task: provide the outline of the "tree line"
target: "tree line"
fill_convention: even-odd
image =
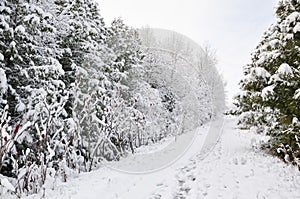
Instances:
[[[162,58],[147,51],[141,43],[139,32],[128,26],[120,19],[115,19],[108,27],[100,14],[98,4],[91,0],[2,0],[0,4],[0,130],[0,177],[3,187],[21,197],[23,193],[30,194],[40,192],[44,181],[58,178],[65,181],[72,172],[90,171],[98,166],[101,161],[117,160],[129,153],[134,153],[139,146],[156,142],[168,136],[173,136],[184,132],[185,127],[200,125],[213,116],[207,108],[211,102],[208,92],[211,88],[206,88],[195,79],[194,85],[198,93],[195,101],[183,103],[186,99],[187,91],[175,89],[182,84],[179,75],[170,86],[161,76],[150,75],[158,71],[157,65],[159,61],[159,69],[174,74],[163,66],[169,54]],[[197,112],[197,117],[188,117],[190,110]],[[213,71],[217,74],[213,64],[207,64]],[[211,63],[209,56],[205,55],[206,61]],[[192,122],[197,120],[202,122]]]

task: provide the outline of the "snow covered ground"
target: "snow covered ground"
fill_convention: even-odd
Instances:
[[[276,158],[264,153],[258,149],[253,148],[254,143],[262,138],[260,136],[248,131],[242,131],[235,128],[236,118],[226,117],[224,120],[224,126],[222,119],[197,129],[190,135],[194,135],[191,144],[186,150],[184,154],[180,154],[176,161],[159,169],[142,171],[128,170],[128,168],[141,168],[141,165],[155,165],[157,162],[153,156],[148,156],[146,152],[148,148],[140,149],[138,155],[141,157],[129,156],[119,162],[104,166],[97,170],[90,173],[83,173],[65,183],[59,183],[51,186],[47,186],[45,194],[46,198],[99,199],[113,199],[117,198],[124,199],[155,199],[164,198],[169,199],[178,198],[189,198],[193,199],[208,198],[226,198],[231,199],[256,198],[260,199],[267,198],[277,199],[278,198],[300,198],[300,173],[296,168],[287,165]],[[164,153],[152,153],[156,155],[156,159],[161,160],[165,158]],[[39,194],[27,197],[29,199],[40,198]],[[170,154],[173,152],[172,147],[164,151]],[[185,138],[178,137],[176,142],[181,142],[180,140]],[[118,166],[122,164],[127,166],[121,168]],[[220,137],[219,132],[223,132]]]

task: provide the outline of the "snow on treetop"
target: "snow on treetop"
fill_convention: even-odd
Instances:
[[[286,41],[289,40],[293,39],[294,35],[293,37],[293,34],[286,34],[283,39]]]
[[[9,7],[5,6],[1,5],[3,6],[0,6],[0,12],[3,12],[1,13],[5,12],[9,14],[11,13],[11,9]]]
[[[259,54],[258,58],[259,59],[255,62],[257,67],[273,59],[275,59],[280,56],[280,51],[277,49],[275,49],[279,47],[277,46],[282,46],[282,42],[281,41],[277,39],[272,39],[274,40],[271,40],[259,48],[257,49],[256,54]],[[272,49],[272,51],[268,51],[267,49],[271,47]],[[264,52],[265,51],[267,52]]]
[[[31,6],[30,4],[30,9],[32,12],[36,12],[41,15],[42,15],[46,14],[44,12],[40,7],[33,4]]]
[[[21,101],[17,104],[16,109],[17,112],[22,112],[26,109],[26,105]]]
[[[262,54],[259,59],[258,59],[256,63],[259,65],[263,64],[266,60],[267,58],[266,53],[262,53]]]
[[[297,117],[293,117],[292,122],[293,125],[297,125],[298,126],[299,125],[299,121]],[[297,138],[296,137],[296,139],[297,139]]]
[[[299,99],[300,97],[300,89],[297,89],[295,92],[293,99],[294,98],[295,99]]]
[[[272,85],[270,86],[265,87],[262,91],[261,96],[263,99],[264,100],[265,100],[269,97],[268,96],[273,94],[274,92],[274,87],[276,86]]]
[[[261,67],[255,67],[250,70],[250,73],[244,76],[243,81],[244,83],[255,82],[257,77],[259,78],[266,79],[270,77],[271,76],[270,73],[263,68]]]
[[[32,22],[30,23],[39,24],[40,20],[40,19],[37,15],[33,14],[31,14],[26,16],[25,15],[24,20],[25,22],[30,21]]]
[[[292,69],[288,64],[284,63],[285,64],[281,64],[277,71],[278,74],[285,75],[292,75],[293,73]]]
[[[20,25],[16,27],[15,30],[15,31],[20,33],[23,34],[25,33],[25,29],[24,26]]]
[[[295,33],[300,32],[300,23],[299,21],[293,29],[294,34]]]
[[[278,74],[273,74],[275,75],[272,75],[269,82],[268,81],[269,84],[272,83],[281,81],[281,79]]]
[[[290,23],[288,24],[295,22],[299,19],[300,19],[300,13],[295,11],[296,12],[291,13],[286,19],[287,23]]]
[[[0,61],[4,61],[4,57],[2,53],[0,53]]]
[[[281,43],[279,39],[274,39],[270,41],[269,42],[269,43],[272,48],[276,48],[277,45]]]
[[[0,69],[0,93],[5,93],[8,87],[7,82],[5,71],[1,68]]]
[[[242,81],[245,83],[254,82],[255,81],[255,77],[254,79],[253,76],[250,74],[246,74],[248,75],[245,75]]]
[[[16,42],[14,41],[12,41],[9,46],[12,48],[15,48],[16,44]]]
[[[4,16],[2,15],[0,15],[0,25],[4,27],[3,28],[6,30],[9,29],[9,25],[6,21]]]
[[[248,95],[248,91],[244,91],[242,90],[240,91],[236,94],[235,94],[234,98],[238,98],[236,97],[242,98]]]
[[[252,74],[256,75],[257,77],[266,78],[270,77],[271,76],[269,72],[263,68],[261,67],[256,67],[252,69]]]

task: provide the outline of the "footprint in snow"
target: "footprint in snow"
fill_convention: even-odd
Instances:
[[[241,164],[244,165],[247,163],[247,159],[243,157],[241,157]]]
[[[177,193],[174,197],[174,199],[186,199],[186,195],[185,197],[182,193]]]
[[[156,194],[150,197],[149,199],[161,199],[162,197],[162,195],[157,193]]]

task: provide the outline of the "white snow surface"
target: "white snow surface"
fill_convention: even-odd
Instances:
[[[124,199],[147,199],[162,198],[166,199],[181,198],[189,198],[193,199],[210,198],[212,199],[221,198],[229,199],[236,198],[242,199],[247,198],[270,198],[274,199],[285,198],[293,199],[300,198],[300,173],[295,167],[287,165],[275,157],[269,155],[257,148],[255,142],[257,143],[266,138],[247,130],[240,130],[236,128],[237,118],[226,117],[223,126],[216,122],[211,123],[210,127],[223,131],[215,145],[211,141],[212,150],[204,150],[203,146],[207,145],[207,138],[212,137],[207,135],[209,131],[209,124],[195,130],[196,135],[193,143],[182,157],[170,166],[153,172],[136,174],[118,171],[104,166],[97,170],[89,173],[83,173],[65,183],[55,182],[47,183],[45,197],[51,199],[62,199],[66,198],[79,199],[83,198],[92,199],[115,199],[119,198]],[[130,156],[125,160],[120,160],[126,164],[130,162],[132,166],[140,163],[135,161],[134,156]],[[40,194],[24,197],[28,199],[40,198]],[[151,161],[144,164],[152,164]]]
[[[284,63],[285,64],[281,64],[277,71],[277,73],[281,74],[282,75],[292,75],[293,73],[292,69],[288,64]]]
[[[299,18],[300,20],[300,13],[295,11],[289,15],[286,19],[286,20],[289,24],[292,23],[296,22]]]
[[[22,102],[19,102],[16,107],[17,112],[22,112],[26,109],[26,105]]]
[[[299,99],[300,97],[300,89],[298,89],[295,91],[294,98],[295,99]]]
[[[0,182],[2,186],[6,189],[11,191],[15,191],[15,187],[9,182],[7,178],[2,178],[1,180],[0,178]]]
[[[300,23],[299,21],[293,29],[294,34],[295,33],[300,32]]]
[[[0,61],[4,61],[4,57],[2,53],[0,51]]]
[[[268,71],[261,67],[255,67],[254,69],[253,67],[252,73],[254,73],[257,77],[266,78],[270,77],[270,73]]]
[[[23,34],[25,33],[25,29],[24,26],[20,25],[16,27],[15,30],[15,31],[20,33]]]
[[[0,93],[4,93],[6,92],[8,87],[7,82],[7,80],[5,72],[1,67],[0,70]],[[1,55],[1,52],[0,54]],[[0,57],[1,59],[1,56]]]
[[[262,92],[261,97],[262,95],[263,100],[266,100],[268,97],[268,95],[272,95],[274,92],[274,85],[270,85],[272,86],[268,86],[263,89]]]

